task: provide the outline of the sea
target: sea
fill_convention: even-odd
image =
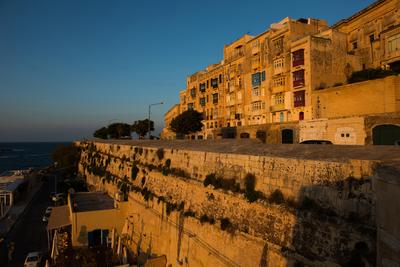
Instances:
[[[15,170],[33,168],[40,168],[49,166],[53,164],[52,153],[58,146],[72,144],[67,142],[30,142],[22,143],[24,142],[13,143],[0,143],[0,173],[10,170]]]

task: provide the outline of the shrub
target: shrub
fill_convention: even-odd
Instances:
[[[254,175],[255,174],[248,173],[245,178],[245,196],[249,202],[253,202],[260,198],[261,197],[261,193],[257,191],[255,191],[255,187],[256,179]]]
[[[216,177],[214,173],[210,173],[212,174],[208,174],[203,182],[204,186],[206,187],[211,184],[211,185],[215,185],[216,183]]]
[[[245,177],[245,190],[248,191],[254,191],[255,188],[255,184],[256,180],[254,174],[248,173]]]
[[[180,211],[184,210],[185,202],[181,202],[177,207],[177,210]]]
[[[169,216],[171,212],[175,210],[177,206],[176,204],[171,203],[167,202],[166,208],[166,212],[167,216]]]
[[[170,168],[171,164],[171,159],[167,159],[165,163],[165,166],[168,168]]]
[[[391,75],[395,75],[396,74],[394,71],[390,70],[386,70],[379,68],[375,69],[367,69],[359,71],[353,72],[349,78],[348,79],[348,83],[354,83],[369,80],[377,79],[386,77]]]
[[[205,214],[204,214],[200,217],[200,221],[203,225],[203,223],[211,221],[210,220],[210,218]]]
[[[284,197],[282,193],[279,189],[276,189],[276,190],[272,192],[269,198],[269,200],[271,203],[278,204],[282,204],[284,201]]]
[[[203,182],[203,184],[206,188],[209,184],[213,185],[215,189],[219,189],[220,188],[225,190],[229,190],[233,192],[239,192],[240,190],[240,184],[235,182],[237,181],[234,179],[226,179],[219,177],[217,178],[215,174],[213,173],[209,174],[208,174]]]
[[[251,203],[254,202],[260,198],[261,193],[257,191],[246,191],[245,194],[246,199]]]
[[[232,226],[232,225],[229,219],[227,218],[222,218],[220,224],[221,230],[225,231],[226,230],[230,227]]]
[[[135,164],[133,167],[132,165],[131,176],[132,180],[135,180],[137,177],[138,171],[139,173],[139,169]]]
[[[156,152],[158,159],[161,160],[164,158],[164,152],[163,148],[159,148]]]
[[[186,211],[182,214],[186,217],[190,217],[188,216],[192,217],[195,217],[195,212],[192,211],[192,210],[188,210]]]

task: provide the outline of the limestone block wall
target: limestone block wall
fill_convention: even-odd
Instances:
[[[318,118],[332,118],[359,115],[399,112],[400,104],[399,97],[400,91],[399,86],[400,80],[400,76],[391,76],[384,78],[356,83],[315,91],[312,97],[312,103],[314,103],[314,110],[319,114]]]
[[[375,205],[371,177],[376,163],[356,160],[343,162],[316,161],[248,155],[227,154],[185,150],[148,148],[102,143],[80,143],[83,150],[79,171],[93,188],[107,190],[112,196],[119,190],[127,192],[130,207],[126,215],[132,223],[133,230],[131,244],[133,249],[142,253],[149,251],[155,255],[167,254],[168,262],[175,266],[187,263],[191,266],[272,266],[266,264],[273,262],[275,266],[292,266],[297,262],[310,266],[322,266],[326,264],[344,264],[351,256],[355,243],[364,242],[369,249],[373,264],[375,249]],[[256,188],[264,197],[250,204],[243,191],[235,192],[203,185],[204,178],[212,173],[217,177],[233,179],[244,189],[246,175],[251,172],[256,178]],[[285,202],[279,205],[269,201],[271,193],[278,189],[284,194]],[[304,199],[319,204],[310,209],[301,204]]]

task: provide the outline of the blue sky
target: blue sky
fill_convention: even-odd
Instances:
[[[148,104],[164,101],[164,105],[152,107],[152,116],[156,123],[156,133],[163,127],[163,114],[174,104],[178,102],[178,92],[185,87],[186,76],[222,59],[223,45],[231,42],[245,33],[259,34],[271,24],[289,16],[294,18],[311,17],[326,19],[330,25],[353,14],[374,1],[369,0],[305,1],[246,1],[222,0],[216,1],[164,0],[154,1],[48,0],[40,1],[0,0],[0,141],[66,141],[90,137],[94,130],[111,122],[121,121],[129,123],[147,117]]]

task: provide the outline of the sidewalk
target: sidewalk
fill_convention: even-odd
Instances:
[[[43,183],[38,176],[34,175],[28,178],[30,182],[28,191],[24,198],[19,200],[16,204],[11,207],[7,214],[4,218],[0,219],[0,237],[4,237],[7,235],[14,225],[29,207],[37,193],[42,187]]]

